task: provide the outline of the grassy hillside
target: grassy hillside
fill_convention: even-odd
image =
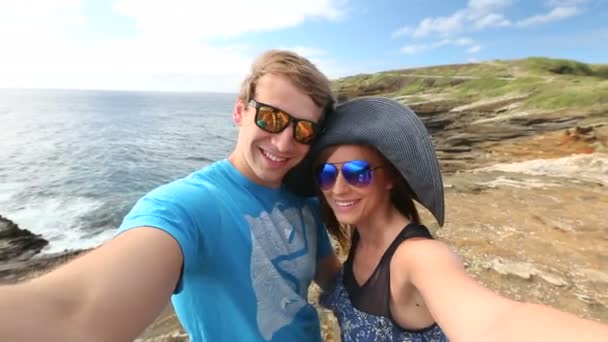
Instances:
[[[382,95],[394,97],[403,97],[407,103],[441,100],[446,100],[464,104],[495,97],[523,97],[522,108],[551,110],[567,108],[603,106],[608,105],[608,65],[595,65],[569,60],[534,57],[525,59],[505,61],[501,60],[478,63],[439,66],[389,71],[372,74],[364,74],[342,78],[335,81],[335,85],[340,101],[357,96],[372,95]]]

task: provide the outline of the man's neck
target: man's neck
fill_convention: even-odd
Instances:
[[[261,186],[269,188],[276,189],[280,187],[282,183],[272,184],[268,182],[266,182],[259,178],[242,156],[239,156],[235,150],[227,158],[234,168],[246,178],[252,182]]]

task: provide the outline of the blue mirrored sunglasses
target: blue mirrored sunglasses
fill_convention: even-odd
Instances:
[[[316,180],[321,190],[329,190],[335,183],[340,170],[347,183],[356,187],[364,187],[370,185],[372,181],[372,174],[375,169],[381,168],[381,166],[373,167],[367,162],[362,160],[353,160],[340,163],[326,163],[319,166],[315,173]],[[341,164],[341,168],[336,167],[340,164]]]

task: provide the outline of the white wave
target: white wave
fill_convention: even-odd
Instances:
[[[0,183],[0,208],[4,209],[4,205],[1,204],[6,203],[8,203],[13,195],[14,194],[16,193],[18,188],[23,185],[20,183],[15,182],[11,183],[7,182],[2,182],[4,183]],[[0,212],[0,214],[7,214],[5,213],[4,213]]]
[[[475,170],[480,172],[495,171],[499,171],[544,176],[559,177],[597,182],[608,185],[608,154],[602,153],[596,153],[592,154],[582,154],[553,159],[539,159],[513,163],[503,163]]]
[[[110,239],[113,233],[112,229],[102,231],[97,234],[91,234],[81,222],[80,217],[97,209],[102,205],[103,201],[82,197],[54,197],[52,198],[39,198],[29,203],[12,204],[9,208],[3,208],[3,215],[15,222],[23,229],[27,229],[36,234],[40,234],[44,238],[49,241],[49,245],[43,249],[42,253],[55,253],[67,250],[88,248],[97,246]]]

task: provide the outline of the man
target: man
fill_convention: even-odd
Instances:
[[[134,339],[163,309],[170,297],[180,320],[193,341],[284,341],[308,341],[321,340],[317,314],[306,298],[311,279],[325,289],[340,267],[318,217],[316,201],[294,196],[282,186],[284,175],[305,157],[326,113],[334,103],[329,81],[306,59],[287,51],[268,51],[256,60],[234,106],[232,117],[239,129],[236,146],[228,159],[216,162],[184,178],[157,188],[142,198],[125,218],[114,239],[84,256],[42,277],[20,285],[4,287],[0,290],[0,341],[125,341]]]

